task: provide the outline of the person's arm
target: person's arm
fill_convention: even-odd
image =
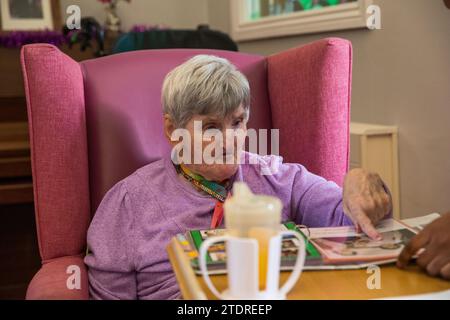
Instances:
[[[303,166],[296,164],[286,164],[295,176],[292,187],[292,197],[291,202],[293,218],[297,223],[311,227],[325,227],[351,225],[352,221],[344,214],[343,206],[342,189],[335,183],[327,180],[310,172]]]
[[[91,299],[124,299],[128,300],[137,298],[136,285],[136,276],[134,262],[134,233],[133,226],[134,218],[129,196],[123,182],[120,182],[107,193],[99,206],[88,231],[88,247],[89,253],[85,258],[85,262],[88,267],[89,291]]]
[[[433,276],[440,276],[450,281],[450,211],[428,225],[414,237],[410,241],[403,250],[398,258],[397,265],[400,268],[405,268],[411,259],[418,253],[417,264],[429,274]],[[425,250],[419,254],[419,249],[423,249]]]
[[[384,183],[378,175],[361,169],[355,169],[350,171],[346,176],[343,189],[333,182],[324,179],[309,172],[303,166],[297,165],[297,169],[296,176],[293,187],[293,195],[294,203],[298,203],[297,215],[297,219],[302,224],[310,226],[327,226],[354,225],[359,232],[362,231],[372,238],[376,239],[381,237],[374,227],[381,220],[392,215],[392,199]]]

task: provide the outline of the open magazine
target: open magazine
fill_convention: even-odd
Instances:
[[[378,265],[391,263],[395,261],[408,241],[427,224],[440,216],[437,212],[423,217],[401,220],[390,219],[382,221],[377,227],[383,238],[379,241],[372,240],[362,233],[357,233],[353,227],[306,228],[291,222],[284,223],[280,226],[281,230],[294,230],[302,234],[306,241],[306,256],[304,270],[321,270],[354,269],[366,268],[370,265]],[[184,234],[178,234],[177,239],[190,261],[195,273],[200,274],[198,254],[202,242],[209,237],[222,235],[226,232],[223,228],[213,230],[192,230]],[[207,261],[209,274],[226,274],[226,256],[225,243],[221,242],[209,247]],[[298,240],[292,237],[284,237],[282,242],[281,255],[281,270],[292,270],[297,254]]]
[[[381,222],[377,227],[377,231],[382,235],[382,239],[378,241],[370,239],[366,234],[356,233],[353,227],[324,228],[310,229],[311,234],[310,239],[314,244],[321,254],[325,263],[332,264],[345,264],[355,262],[357,263],[366,262],[395,260],[402,250],[404,246],[416,233],[416,231],[404,224],[393,219],[389,219]]]
[[[188,256],[195,272],[200,273],[198,254],[200,247],[204,240],[210,237],[223,235],[226,229],[215,229],[213,230],[193,230],[189,231],[185,234],[178,234],[177,239],[184,251]],[[208,269],[211,274],[219,274],[226,273],[226,258],[225,243],[219,242],[209,247],[207,259]],[[294,237],[283,237],[281,252],[281,270],[288,270],[292,269],[296,261],[298,244],[298,239]],[[322,265],[322,258],[319,252],[311,242],[307,240],[306,249],[306,256],[305,260],[308,265]],[[303,234],[295,223],[291,222],[287,222],[280,226],[280,230],[292,230],[297,231]]]

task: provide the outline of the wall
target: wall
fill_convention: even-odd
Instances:
[[[195,28],[198,24],[207,23],[208,18],[207,11],[207,0],[132,0],[131,3],[122,2],[118,6],[118,13],[122,20],[122,24],[123,30],[128,30],[135,24],[144,24],[149,25],[160,24],[164,24],[174,28]],[[94,16],[101,24],[105,19],[105,15],[104,6],[99,1],[93,0],[61,0],[61,9],[63,13],[63,17],[66,16],[65,10],[70,4],[80,5],[82,16]]]
[[[334,36],[350,39],[354,47],[354,61],[352,111],[352,121],[395,125],[399,126],[400,186],[402,217],[409,217],[421,215],[435,211],[450,211],[450,10],[446,9],[443,1],[409,0],[375,0],[381,8],[382,18],[382,30],[373,31],[363,30],[353,30],[243,42],[239,44],[240,51],[266,55],[271,54],[325,37]],[[212,27],[229,32],[229,0],[210,0],[208,8],[209,22]]]

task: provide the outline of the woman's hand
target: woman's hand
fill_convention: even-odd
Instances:
[[[397,262],[397,267],[404,268],[416,253],[423,248],[424,250],[417,259],[417,264],[422,268],[426,270],[429,275],[436,276],[441,276],[450,281],[450,211],[428,225],[419,233],[413,238],[403,250],[400,255]]]
[[[383,183],[379,175],[375,173],[370,173],[363,169],[352,169],[345,177],[343,189],[343,208],[345,213],[353,222],[358,232],[362,231],[372,239],[381,240],[381,235],[375,230],[375,225],[389,213],[392,207],[392,200],[389,194],[385,191]]]

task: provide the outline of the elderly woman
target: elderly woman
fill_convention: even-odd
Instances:
[[[191,140],[192,153],[177,149],[169,155],[140,169],[114,186],[105,196],[97,211],[88,231],[88,245],[90,252],[84,259],[89,268],[90,296],[95,299],[170,299],[179,297],[179,290],[166,253],[166,245],[173,236],[190,229],[203,229],[220,226],[218,203],[222,202],[230,191],[233,181],[245,181],[254,193],[278,196],[283,204],[282,219],[314,227],[336,226],[353,224],[372,238],[380,238],[373,226],[390,213],[391,200],[379,176],[359,169],[350,171],[346,176],[343,189],[334,183],[308,172],[306,168],[299,164],[282,163],[281,156],[260,156],[245,152],[231,152],[229,146],[238,147],[233,135],[233,141],[213,156],[223,156],[227,162],[194,161],[195,153],[202,153],[215,141],[206,139],[197,145]],[[193,137],[208,130],[245,132],[249,113],[250,90],[247,79],[227,60],[214,56],[200,55],[192,58],[170,72],[165,79],[162,92],[165,134],[174,148],[180,143],[171,139],[176,129],[182,129]],[[269,167],[274,174],[260,174]]]

